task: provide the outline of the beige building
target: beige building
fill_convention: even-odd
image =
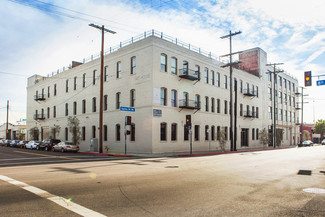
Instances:
[[[124,131],[125,127],[125,116],[132,116],[132,125],[126,127],[132,132],[127,137],[127,153],[145,153],[154,154],[158,153],[189,152],[190,148],[190,137],[189,130],[185,126],[185,115],[191,115],[192,125],[192,151],[213,151],[220,150],[220,132],[224,132],[227,140],[226,150],[230,150],[229,133],[230,118],[229,111],[229,68],[221,68],[225,64],[220,62],[209,53],[204,52],[197,48],[155,31],[151,31],[121,44],[116,48],[112,48],[106,53],[104,63],[104,112],[103,145],[109,147],[109,153],[125,153]],[[67,125],[68,116],[76,116],[80,122],[81,141],[80,145],[81,151],[88,151],[91,138],[98,138],[99,114],[99,81],[100,59],[90,59],[81,64],[74,62],[68,70],[45,77],[37,75],[28,78],[27,119],[27,129],[37,127],[40,131],[40,139],[54,137],[52,130],[54,126],[59,126],[61,130],[54,135],[59,139],[70,141],[72,137]],[[266,66],[267,60],[265,52],[259,48],[255,48],[242,53],[238,58],[243,62],[233,71],[233,77],[237,88],[234,92],[234,115],[236,122],[236,150],[260,148],[260,133],[264,128],[268,130],[272,124],[272,109],[273,103],[270,99],[269,88],[273,87],[272,79],[268,79],[267,71],[273,69]],[[284,72],[278,76],[277,89],[278,96],[277,107],[279,112],[278,125],[284,132],[282,147],[297,144],[298,130],[295,124],[297,115],[295,107],[295,91],[298,81]],[[121,111],[121,107],[133,107],[135,112]]]
[[[10,140],[25,140],[27,132],[26,127],[27,126],[23,124],[19,124],[15,125],[10,123],[8,123],[8,134],[6,134],[7,126],[6,122],[5,124],[0,125],[0,139],[6,139],[6,138]]]

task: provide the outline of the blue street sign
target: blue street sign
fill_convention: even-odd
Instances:
[[[317,86],[325,85],[325,80],[318,80],[317,82]]]
[[[120,111],[124,111],[135,112],[135,108],[131,107],[122,107],[121,105],[120,110]]]

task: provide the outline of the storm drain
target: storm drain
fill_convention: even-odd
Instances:
[[[315,188],[307,188],[302,190],[304,191],[304,192],[316,194],[325,194],[325,189]]]
[[[312,171],[310,170],[299,170],[297,174],[300,175],[311,175],[312,173]]]

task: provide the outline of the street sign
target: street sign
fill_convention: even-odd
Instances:
[[[122,107],[121,105],[120,110],[120,111],[124,111],[135,112],[135,108],[131,107]]]
[[[318,80],[317,82],[317,86],[325,85],[325,80]]]

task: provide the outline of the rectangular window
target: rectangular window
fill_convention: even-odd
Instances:
[[[209,139],[209,127],[207,124],[205,127],[205,141],[208,141]]]
[[[56,84],[54,84],[54,95],[55,97],[57,93]]]
[[[82,112],[83,114],[86,113],[86,100],[82,100]]]
[[[77,113],[77,104],[76,100],[73,104],[73,114],[76,115]]]
[[[82,140],[85,141],[86,139],[86,129],[83,125],[82,130]]]
[[[108,70],[108,66],[105,66],[104,69],[104,81],[107,82],[108,80],[108,72],[109,74]]]
[[[162,72],[167,72],[167,56],[165,54],[161,54],[160,62],[161,68],[160,68]]]
[[[171,139],[172,141],[176,141],[177,139],[177,124],[175,123],[174,122],[171,126]]]
[[[103,129],[104,133],[104,136],[103,140],[106,141],[107,141],[108,137],[108,130],[107,125],[104,125]]]
[[[86,85],[86,73],[84,73],[83,76],[83,89]]]
[[[214,77],[214,72],[212,69],[210,72],[210,79],[211,83],[210,81],[211,85],[214,85],[215,78]]]
[[[226,99],[224,102],[224,114],[227,114],[228,112],[228,103]]]
[[[211,112],[215,112],[215,99],[213,98],[211,98]]]
[[[68,141],[68,128],[66,126],[65,131],[65,140]]]
[[[136,74],[136,57],[132,57],[131,60],[131,74]]]
[[[117,69],[116,78],[121,78],[121,62],[117,62]]]
[[[240,104],[240,116],[243,116],[243,104]]]
[[[189,139],[189,130],[187,126],[185,124],[184,127],[184,141],[188,141]]]
[[[217,99],[217,113],[220,113],[220,99]]]
[[[216,86],[219,87],[220,87],[220,73],[217,72],[216,75]]]
[[[272,107],[269,106],[268,109],[268,118],[271,119],[272,119]]]
[[[241,79],[239,85],[240,93],[244,92],[243,91],[243,81]]]
[[[255,140],[255,128],[252,128],[252,140]]]
[[[257,127],[256,129],[256,140],[260,139],[259,138],[259,131]]]
[[[176,90],[172,90],[171,93],[171,106],[173,107],[177,107],[177,91]]]
[[[224,130],[225,136],[225,140],[228,140],[228,127],[225,127]]]
[[[207,97],[205,97],[205,111],[208,112],[209,110],[209,98]]]
[[[92,126],[92,138],[96,138],[96,126]]]
[[[65,106],[65,116],[68,116],[68,112],[69,114],[68,109],[68,103],[66,103]]]
[[[134,107],[135,106],[136,94],[135,90],[131,90],[130,93],[130,107]]]
[[[74,77],[74,90],[76,90],[77,86],[77,77]]]
[[[47,111],[47,117],[49,120],[50,116],[50,108],[48,106]]]
[[[161,88],[161,103],[160,104],[164,106],[168,105],[167,104],[166,89],[165,88]]]
[[[208,68],[204,68],[204,82],[208,84]]]
[[[130,137],[131,141],[135,141],[135,124],[132,123],[131,126],[131,139]]]
[[[173,74],[177,74],[177,59],[174,57],[172,57],[171,60],[171,73]]]
[[[119,92],[117,93],[116,94],[116,109],[120,109],[120,92]]]
[[[95,85],[96,81],[96,70],[94,70],[93,73],[93,85]]]
[[[69,90],[69,80],[66,80],[66,92],[70,91]]]
[[[217,126],[217,139],[219,142],[220,138],[220,126]]]
[[[50,95],[50,86],[48,86],[48,94],[47,96],[49,99]]]
[[[200,131],[200,126],[199,125],[195,125],[194,132],[194,139],[195,141],[199,141],[200,139],[200,134],[199,129]]]
[[[211,126],[211,140],[214,141],[215,139],[215,126]]]
[[[56,118],[56,106],[53,106],[53,118]]]
[[[116,141],[120,141],[120,131],[121,129],[119,124],[117,124],[116,127]]]
[[[227,77],[228,76],[224,75],[224,89],[227,89]]]
[[[96,107],[96,97],[93,97],[92,100],[92,112],[96,112],[97,108]]]
[[[258,98],[259,93],[258,88],[258,86],[256,86],[256,97]]]
[[[160,126],[160,141],[166,141],[167,139],[167,124],[165,123],[161,123]]]
[[[256,112],[255,117],[258,118],[259,118],[259,107],[256,107]]]
[[[104,95],[104,103],[102,104],[104,104],[103,108],[104,106],[103,110],[106,111],[107,111],[108,107],[108,96],[106,95]]]

